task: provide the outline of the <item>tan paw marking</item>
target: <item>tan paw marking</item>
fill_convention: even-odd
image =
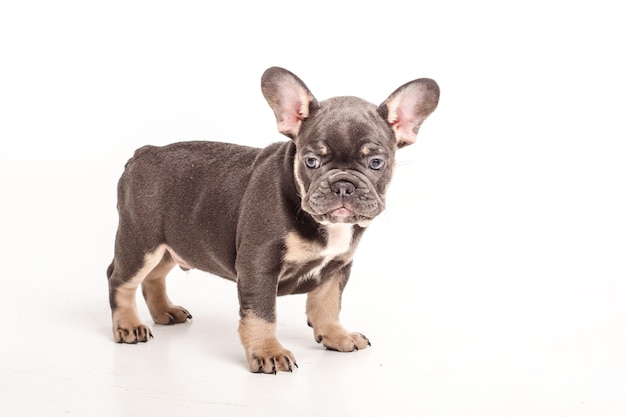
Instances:
[[[293,372],[294,367],[298,367],[293,354],[282,346],[275,336],[276,324],[268,322],[249,313],[247,316],[241,319],[239,327],[239,334],[246,353],[246,358],[251,372],[258,373],[275,374],[279,371]]]
[[[192,319],[192,315],[183,307],[171,305],[162,311],[157,314],[153,316],[155,323],[163,325],[171,325],[185,322],[188,320]]]
[[[332,325],[322,329],[315,329],[315,336],[316,342],[324,345],[327,349],[342,352],[350,352],[363,349],[372,345],[367,337],[360,333],[355,332],[351,333],[346,331],[341,325]]]
[[[114,338],[117,343],[122,343],[135,344],[139,342],[146,342],[153,337],[150,328],[142,324],[140,321],[126,318],[121,318],[114,321],[114,326],[113,328]]]
[[[257,373],[275,374],[280,371],[292,372],[297,365],[295,358],[291,352],[283,347],[277,340],[270,340],[263,346],[247,353],[247,360],[251,371]]]

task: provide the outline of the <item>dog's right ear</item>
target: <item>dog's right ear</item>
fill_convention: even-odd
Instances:
[[[308,117],[310,112],[318,108],[319,104],[307,87],[298,77],[289,71],[278,67],[271,67],[264,72],[261,81],[262,92],[265,98],[274,112],[277,122],[279,132],[293,139],[296,137],[300,129],[302,121]]]
[[[395,133],[398,148],[415,143],[419,129],[424,120],[435,110],[438,104],[440,92],[438,84],[434,80],[426,78],[422,78],[407,83],[400,87],[395,91],[379,106],[378,111],[381,116],[387,121]]]

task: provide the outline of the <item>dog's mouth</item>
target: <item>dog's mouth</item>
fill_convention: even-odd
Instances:
[[[344,223],[348,221],[345,221],[352,218],[356,216],[355,215],[354,211],[353,211],[343,206],[330,211],[326,214],[332,219],[336,219],[334,222],[340,223]]]
[[[336,223],[354,224],[367,225],[372,219],[371,217],[363,215],[352,209],[345,206],[340,206],[330,210],[323,214],[312,215],[317,221],[323,224]]]
[[[352,209],[342,205],[343,206],[336,207],[326,211],[317,212],[313,211],[309,211],[309,213],[319,224],[335,224],[339,223],[350,224],[357,224],[364,227],[369,225],[376,213],[371,213],[374,215],[368,215],[359,212],[356,208]]]

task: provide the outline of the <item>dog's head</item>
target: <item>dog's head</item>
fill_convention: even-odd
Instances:
[[[392,176],[396,149],[414,143],[421,123],[436,109],[439,97],[439,87],[432,79],[418,79],[405,84],[397,89],[378,107],[364,100],[354,97],[337,97],[318,102],[307,87],[297,76],[282,68],[272,67],[263,74],[262,81],[263,94],[275,113],[279,131],[293,140],[296,146],[294,173],[304,210],[320,223],[350,223],[365,226],[385,208],[385,193]]]

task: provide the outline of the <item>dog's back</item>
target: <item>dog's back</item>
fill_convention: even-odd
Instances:
[[[241,199],[241,185],[249,181],[253,164],[262,149],[217,142],[198,142],[176,143],[162,147],[145,146],[137,150],[127,164],[118,184],[118,201],[119,219],[118,240],[130,239],[136,244],[123,247],[135,247],[140,243],[143,255],[152,251],[162,243],[174,248],[180,257],[190,263],[189,267],[207,270],[224,277],[234,279],[235,242],[231,231],[236,227]],[[199,247],[199,242],[203,242],[203,247]],[[198,266],[199,259],[204,263]],[[205,204],[198,205],[199,200]]]

